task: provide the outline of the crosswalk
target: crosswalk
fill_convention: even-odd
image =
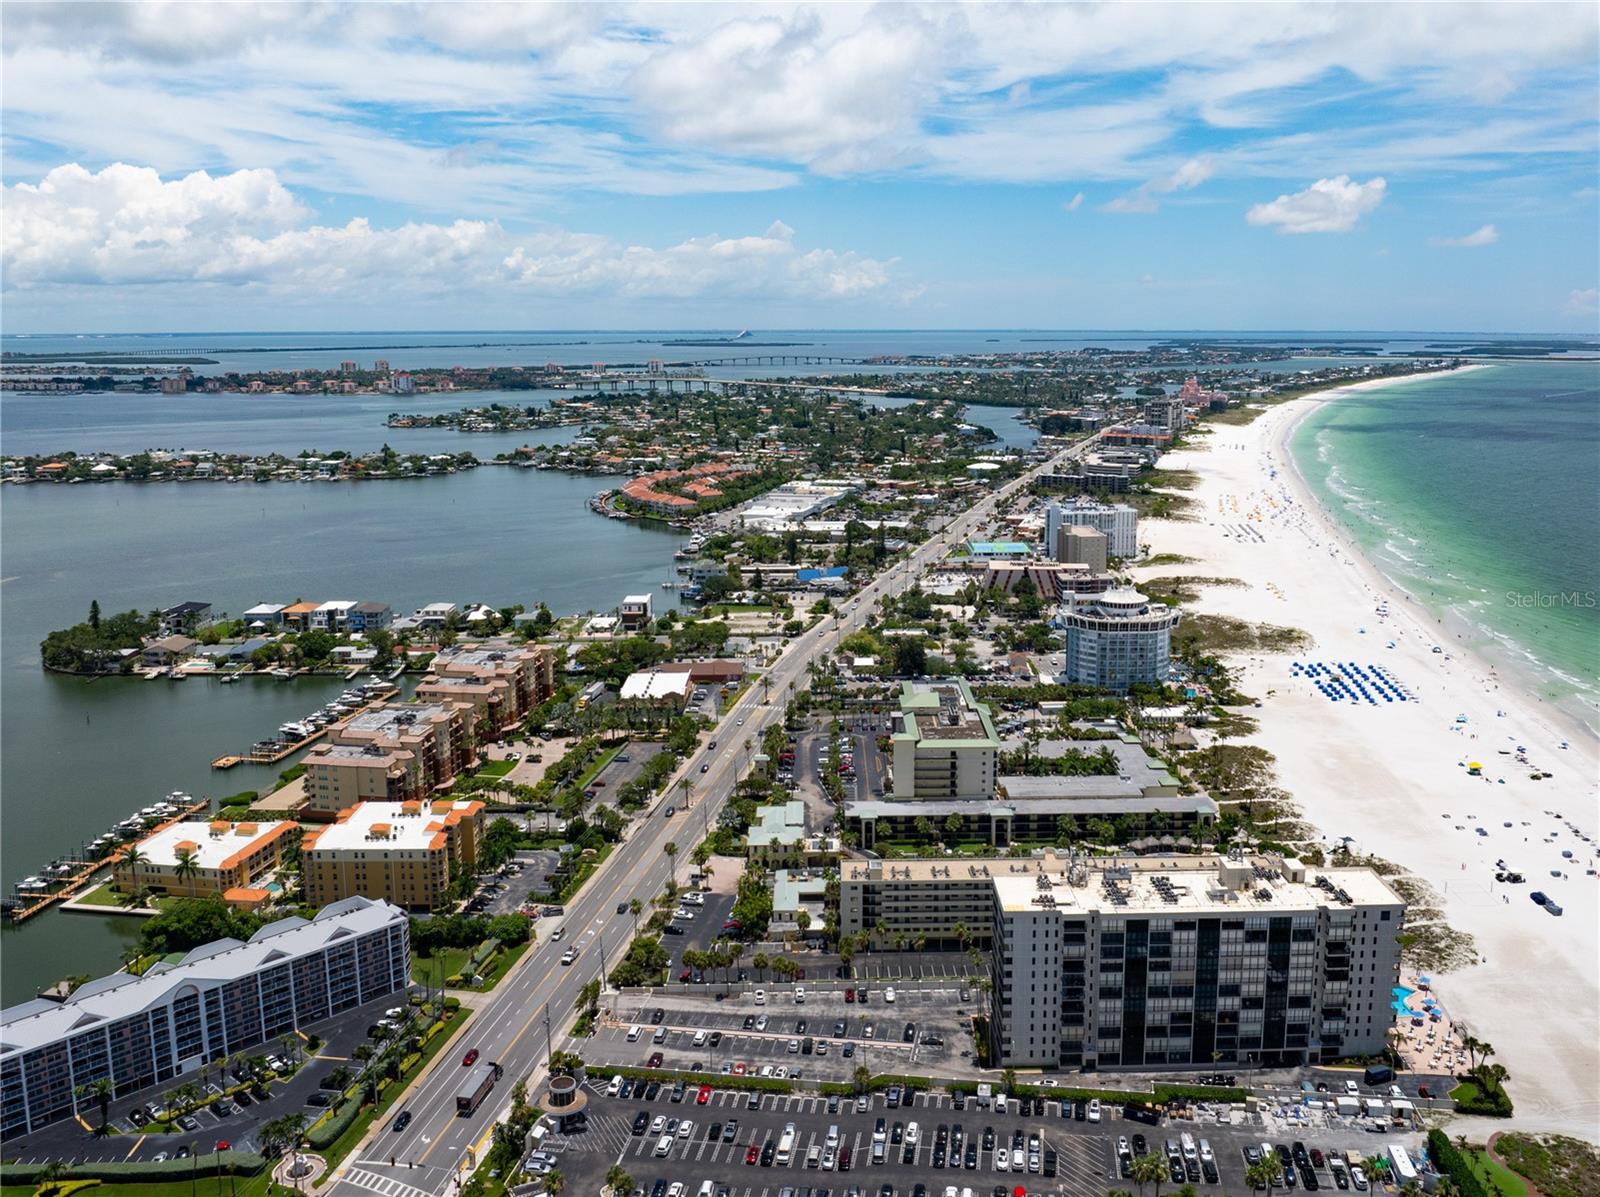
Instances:
[[[358,1167],[347,1170],[344,1177],[345,1181],[385,1197],[433,1197],[432,1193],[394,1178],[385,1177]]]

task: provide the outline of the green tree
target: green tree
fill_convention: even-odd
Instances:
[[[633,1179],[628,1171],[620,1164],[613,1164],[608,1170],[605,1177],[605,1184],[611,1189],[614,1194],[626,1194],[633,1188]]]
[[[185,850],[177,853],[173,871],[176,880],[189,883],[189,893],[192,897],[195,892],[195,882],[200,872],[200,868],[197,853],[192,850]]]
[[[115,1084],[108,1078],[101,1078],[78,1087],[74,1091],[75,1095],[81,1098],[93,1098],[99,1107],[100,1124],[95,1133],[100,1136],[107,1135],[109,1128],[109,1105],[115,1093]]]
[[[88,624],[94,631],[98,632],[100,628],[101,618],[100,606],[97,600],[92,600],[90,605],[88,619]]]
[[[1159,1197],[1160,1187],[1167,1177],[1167,1166],[1163,1159],[1155,1155],[1135,1156],[1130,1167],[1130,1176],[1137,1186],[1141,1197],[1147,1184],[1154,1183]]]

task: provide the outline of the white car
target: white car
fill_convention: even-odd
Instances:
[[[666,1157],[671,1152],[674,1140],[672,1135],[664,1134],[657,1140],[654,1150],[654,1156],[658,1158]]]
[[[1008,1171],[1010,1154],[1009,1150],[1003,1146],[998,1146],[994,1153],[994,1166],[996,1171],[1001,1172]]]
[[[1088,1122],[1097,1123],[1101,1120],[1101,1109],[1098,1099],[1091,1099],[1088,1104],[1087,1115]]]
[[[694,1123],[692,1119],[683,1119],[679,1124],[677,1130],[677,1137],[680,1139],[689,1139],[694,1128]]]
[[[893,1004],[896,1000],[896,992],[893,986],[887,986],[884,992],[884,1001],[889,1004]]]
[[[764,1014],[758,1017],[755,1024],[756,1031],[766,1031],[768,1024],[768,1017]]]
[[[1013,1171],[1023,1171],[1025,1166],[1024,1157],[1024,1153],[1022,1148],[1012,1148],[1010,1155],[1010,1166]]]
[[[1358,1166],[1354,1166],[1349,1169],[1351,1185],[1358,1191],[1366,1191],[1368,1187],[1368,1182],[1365,1174],[1362,1168]]]
[[[660,1136],[664,1130],[665,1124],[665,1117],[657,1114],[650,1123],[649,1134],[653,1136]]]
[[[920,1132],[918,1122],[912,1121],[905,1127],[904,1140],[905,1144],[909,1146],[915,1146],[918,1141]]]
[[[613,1076],[607,1087],[606,1093],[608,1097],[616,1097],[620,1092],[625,1079],[619,1074]]]
[[[561,956],[561,964],[565,966],[570,965],[577,959],[578,954],[576,948],[570,948]]]
[[[696,1032],[691,1045],[697,1048],[705,1046],[708,1036],[708,1032],[702,1029]]]
[[[767,996],[764,989],[758,989],[754,991],[754,1003],[758,1006],[762,1006],[766,1004],[767,1000]]]
[[[796,986],[793,993],[793,999],[795,1004],[804,1004],[805,1000],[805,991],[803,986]]]
[[[1359,1088],[1355,1080],[1347,1079],[1344,1086],[1346,1094],[1354,1095],[1359,1092]]]

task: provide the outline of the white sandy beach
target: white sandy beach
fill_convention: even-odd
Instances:
[[[1342,836],[1354,837],[1354,848],[1395,861],[1434,886],[1452,925],[1474,935],[1482,964],[1434,978],[1434,992],[1454,1018],[1497,1049],[1495,1059],[1510,1069],[1517,1127],[1557,1131],[1600,1141],[1600,879],[1587,871],[1600,865],[1596,778],[1600,776],[1600,740],[1563,711],[1516,687],[1511,673],[1458,648],[1455,635],[1362,558],[1322,511],[1294,470],[1285,445],[1296,423],[1317,405],[1357,389],[1351,386],[1273,408],[1246,427],[1218,425],[1197,446],[1166,455],[1161,466],[1199,471],[1197,522],[1145,521],[1139,532],[1152,553],[1182,553],[1196,563],[1138,569],[1135,576],[1190,575],[1243,579],[1247,586],[1203,588],[1197,610],[1306,630],[1316,641],[1305,653],[1240,660],[1243,690],[1263,700],[1256,742],[1276,755],[1279,780],[1331,847]],[[1295,660],[1380,666],[1415,698],[1413,702],[1332,702],[1289,667]],[[1495,884],[1496,861],[1526,875],[1524,886]],[[1565,908],[1557,918],[1529,899],[1540,889]],[[1550,812],[1558,812],[1592,839],[1587,843]],[[1468,776],[1468,762],[1482,762],[1483,777]],[[1552,773],[1550,780],[1530,780],[1534,769]],[[1517,746],[1527,749],[1528,764],[1516,762]]]

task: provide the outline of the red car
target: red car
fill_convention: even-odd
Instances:
[[[852,987],[848,987],[845,992],[845,1001],[848,1003],[854,1003],[856,990]]]
[[[699,1088],[696,1100],[696,1105],[707,1105],[712,1092],[712,1087],[708,1084],[702,1084]]]
[[[733,1067],[733,1075],[742,1076],[747,1074],[747,1064],[743,1061],[737,1061]]]
[[[678,979],[681,982],[686,983],[690,981],[692,975],[691,970],[685,969],[680,972]]]
[[[471,1066],[479,1059],[479,1051],[475,1048],[467,1051],[462,1062],[463,1066]]]
[[[650,1069],[655,1069],[660,1067],[663,1061],[663,1053],[658,1051],[651,1054],[647,1061],[646,1067]]]
[[[839,1171],[849,1171],[852,1159],[852,1149],[848,1145],[841,1148],[838,1164]]]
[[[758,1161],[760,1152],[758,1146],[751,1144],[746,1151],[744,1161],[746,1165],[755,1165]]]

